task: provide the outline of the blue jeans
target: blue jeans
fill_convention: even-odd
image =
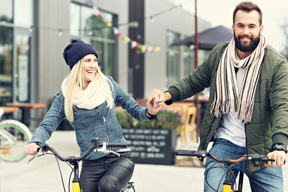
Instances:
[[[231,177],[233,184],[235,181],[235,179],[240,171],[247,175],[249,179],[251,190],[254,192],[283,192],[283,182],[282,167],[277,167],[265,168],[259,171],[252,173],[247,169],[246,161],[237,164],[232,167],[232,173]],[[225,172],[226,168],[223,169],[224,165],[215,163],[215,161],[210,158],[207,158],[205,166],[205,171],[204,192],[209,192],[222,191],[222,186],[226,176]],[[246,148],[236,145],[225,139],[215,139],[213,146],[210,151],[214,155],[219,158],[238,158],[246,153]]]

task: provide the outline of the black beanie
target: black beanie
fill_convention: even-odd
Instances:
[[[64,50],[63,55],[64,58],[68,66],[69,64],[71,70],[75,64],[80,60],[87,55],[92,54],[94,54],[97,58],[98,60],[98,54],[94,47],[93,47],[89,44],[85,43],[82,41],[77,41],[77,42],[69,44]]]

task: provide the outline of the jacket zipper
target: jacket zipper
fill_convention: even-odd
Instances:
[[[105,129],[107,140],[107,142],[110,142],[109,137],[107,126],[106,122],[106,118],[105,118],[107,115],[108,110],[107,108],[105,116],[102,116],[99,111],[97,107],[96,106],[96,111],[99,116],[103,119]]]

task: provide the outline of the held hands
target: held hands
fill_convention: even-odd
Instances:
[[[154,114],[156,114],[160,109],[161,103],[162,105],[165,101],[165,97],[164,94],[159,90],[155,89],[150,92],[149,97],[147,103],[149,113]]]
[[[270,162],[265,163],[265,166],[271,168],[271,167],[280,166],[284,165],[284,164],[286,157],[286,153],[283,151],[275,150],[267,154],[267,158],[274,159],[275,159],[275,162],[274,162],[268,161]]]
[[[150,92],[149,97],[147,103],[148,108],[148,112],[152,114],[156,114],[160,109],[160,107],[163,102],[162,100],[162,102],[158,102],[158,101],[163,93],[159,90],[155,89]]]
[[[26,153],[29,155],[36,155],[37,154],[37,150],[39,146],[35,143],[32,143],[26,146],[25,147]]]

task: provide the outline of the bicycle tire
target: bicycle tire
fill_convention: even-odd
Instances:
[[[30,141],[32,137],[32,135],[28,127],[22,123],[16,120],[10,119],[6,120],[4,120],[0,122],[0,159],[1,159],[8,162],[16,162],[21,160],[27,156],[25,149],[25,147]]]

